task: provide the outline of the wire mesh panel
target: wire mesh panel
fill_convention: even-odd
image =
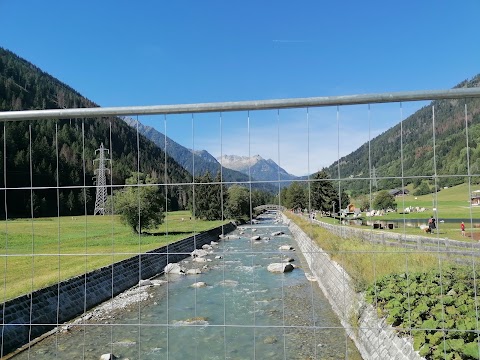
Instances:
[[[201,106],[146,109],[86,109],[82,117],[49,112],[2,114],[3,221],[2,259],[2,356],[24,359],[78,358],[165,359],[339,359],[414,358],[447,359],[478,357],[477,259],[480,253],[478,229],[480,195],[477,143],[479,105],[478,94],[461,91],[457,93],[358,97],[309,101],[265,102],[263,108],[257,104],[205,104]],[[434,99],[432,103],[405,102]]]

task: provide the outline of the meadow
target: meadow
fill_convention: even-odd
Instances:
[[[61,217],[9,220],[0,222],[0,228],[4,234],[0,247],[0,283],[1,299],[4,301],[56,283],[61,281],[162,246],[221,225],[223,221],[207,221],[192,219],[189,210],[166,213],[165,222],[149,234],[140,235],[132,232],[131,228],[123,224],[118,215]]]
[[[470,206],[470,197],[471,191],[479,190],[480,186],[473,185],[469,188],[468,184],[462,184],[457,186],[446,188],[436,193],[419,196],[409,195],[396,198],[397,208],[397,212],[369,218],[371,220],[396,220],[423,219],[426,226],[429,216],[438,217],[437,229],[438,236],[451,239],[466,241],[480,240],[480,206]],[[399,227],[389,231],[414,235],[424,235],[426,234],[417,227],[404,226],[401,221]],[[404,213],[404,209],[408,207],[417,207],[427,209],[423,212]],[[462,237],[460,230],[460,222],[465,221],[466,237]],[[442,222],[448,219],[453,220],[453,222]]]

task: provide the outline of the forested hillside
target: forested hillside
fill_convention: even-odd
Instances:
[[[5,176],[0,178],[0,186],[10,188],[7,192],[7,204],[8,218],[30,216],[31,212],[31,197],[35,216],[51,216],[57,214],[57,194],[55,188],[34,190],[32,198],[30,191],[20,188],[31,187],[31,181],[34,187],[57,187],[56,165],[57,159],[55,126],[58,125],[59,183],[60,187],[72,187],[60,189],[59,199],[61,214],[68,215],[93,213],[95,197],[95,188],[89,188],[83,193],[81,186],[93,186],[95,150],[103,143],[107,149],[112,148],[113,185],[123,185],[132,172],[138,170],[137,135],[135,131],[120,119],[114,117],[98,119],[72,119],[6,122],[5,126],[1,126],[0,167]],[[0,48],[0,111],[88,107],[98,106],[74,90],[8,50]],[[165,154],[153,143],[140,135],[140,171],[158,177],[162,183],[165,178],[164,172]],[[191,181],[191,176],[171,158],[167,156],[167,182],[178,183]],[[169,188],[169,198],[172,209],[183,208],[188,205],[188,187]],[[5,216],[5,205],[0,208],[1,218]],[[4,137],[6,141],[6,153],[4,154]],[[32,160],[32,170],[30,173],[30,156]]]
[[[472,174],[480,174],[480,99],[433,101],[430,105],[424,107],[403,121],[403,152],[404,184],[413,183],[415,187],[428,184],[432,190],[434,183],[431,179],[434,174],[434,150],[432,112],[432,104],[435,110],[435,158],[438,178],[436,184],[440,187],[458,184],[464,182],[467,174],[467,146],[465,120],[465,103],[468,110],[468,145],[470,149],[470,166]],[[402,176],[401,159],[401,125],[398,124],[370,141],[371,166],[375,168],[375,175],[379,180],[373,190],[382,189],[389,189],[401,186],[401,179],[382,179],[383,177]],[[370,177],[369,164],[369,148],[367,142],[357,150],[339,160],[341,178],[352,179],[344,184],[344,188],[352,191],[353,194],[369,192],[370,181],[361,179]],[[469,81],[464,81],[455,87],[480,87],[480,74]],[[337,161],[328,168],[329,174],[335,179],[338,175]]]

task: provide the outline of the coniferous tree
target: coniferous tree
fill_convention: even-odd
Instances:
[[[306,190],[304,185],[298,182],[294,182],[288,187],[287,196],[287,207],[293,209],[303,209],[308,208],[308,200],[306,196],[305,191]]]
[[[224,205],[225,199],[227,192],[225,187],[220,182],[220,174],[218,173],[214,181],[208,170],[204,175],[196,177],[194,209],[195,209],[195,216],[201,219],[208,220],[221,220],[223,213],[222,209]],[[222,199],[222,194],[223,196],[223,202]]]
[[[335,188],[326,171],[322,170],[313,175],[313,180],[310,184],[311,198],[311,204],[313,209],[321,211],[331,211],[333,208],[332,202],[336,202],[336,209],[339,209],[338,192]]]

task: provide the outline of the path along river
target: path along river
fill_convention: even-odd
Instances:
[[[300,252],[278,250],[281,245],[295,246],[295,242],[286,226],[275,221],[274,214],[267,214],[255,225],[239,227],[225,239],[214,245],[213,253],[207,256],[210,261],[203,263],[192,262],[190,257],[181,263],[186,269],[208,267],[199,275],[172,275],[158,277],[169,281],[160,286],[142,287],[124,294],[116,305],[108,303],[92,311],[72,325],[60,327],[59,331],[16,356],[15,359],[87,359],[98,360],[102,354],[112,353],[120,359],[343,359],[362,359],[315,282],[308,281],[305,275],[308,268]],[[297,268],[289,273],[270,273],[266,267],[271,263],[280,262],[288,257],[293,258]],[[206,287],[197,288],[190,286],[197,282],[206,282]],[[118,307],[119,303],[137,298],[143,299]],[[264,239],[257,241],[250,240],[255,234]],[[279,230],[285,235],[271,236]]]

